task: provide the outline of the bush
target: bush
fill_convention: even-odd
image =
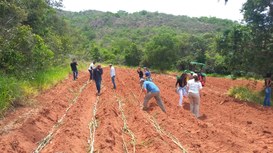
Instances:
[[[49,70],[41,71],[37,72],[33,77],[32,80],[29,80],[34,87],[39,90],[43,90],[48,89],[52,86],[56,84],[60,81],[65,79],[71,70],[70,71],[70,67],[63,68],[61,67],[53,67],[51,68],[47,69]]]
[[[240,100],[251,102],[259,104],[263,104],[263,96],[262,92],[257,92],[253,91],[250,89],[246,87],[234,87],[230,89],[229,88],[228,94],[233,97]]]
[[[6,76],[5,77],[2,73],[1,75],[0,80],[0,113],[8,108],[9,108],[12,103],[12,102],[17,101],[22,94],[22,89],[19,87],[17,86],[21,83],[16,79],[12,77]]]
[[[0,113],[6,111],[9,107],[13,105],[15,106],[18,104],[24,105],[25,103],[26,102],[22,102],[24,98],[33,95],[37,94],[38,92],[43,90],[48,89],[59,82],[60,81],[65,79],[70,72],[70,66],[65,67],[67,68],[59,67],[53,67],[46,70],[40,71],[38,71],[32,74],[30,78],[22,78],[24,77],[18,78],[12,77],[11,75],[7,75],[1,74],[0,81]]]

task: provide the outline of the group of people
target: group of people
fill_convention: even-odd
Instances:
[[[103,72],[103,70],[100,64],[99,63],[96,67],[96,62],[91,62],[90,66],[89,66],[88,70],[90,74],[90,79],[89,79],[90,81],[94,80],[96,85],[97,91],[97,95],[100,95],[101,93],[101,84]],[[115,69],[113,65],[111,64],[109,64],[110,70],[110,75],[113,86],[113,89],[116,89],[115,77],[116,75]]]
[[[197,75],[198,74],[192,74],[190,78],[190,80],[188,80],[188,75],[187,73],[183,73],[177,80],[176,84],[175,85],[175,89],[178,85],[177,92],[178,92],[180,96],[178,105],[182,107],[183,101],[183,97],[188,96],[190,100],[190,108],[193,113],[196,117],[200,117],[199,116],[200,92],[202,88],[202,86]],[[140,66],[137,70],[137,72],[139,76],[141,88],[141,92],[145,92],[146,94],[144,98],[143,106],[143,110],[148,110],[148,102],[151,98],[155,98],[159,107],[160,107],[162,111],[166,113],[166,110],[163,102],[160,96],[160,91],[158,87],[153,81],[151,75],[151,73],[147,67],[144,67],[144,73],[141,68]],[[103,72],[103,70],[100,64],[96,66],[96,62],[92,62],[89,67],[88,70],[90,74],[90,81],[94,80],[96,85],[97,91],[97,95],[101,95],[101,84]],[[73,72],[73,79],[76,80],[78,76],[77,65],[78,65],[75,59],[74,58],[72,62],[70,65]],[[115,76],[116,76],[115,71],[115,69],[112,64],[109,65],[110,69],[110,75],[113,85],[113,89],[116,89]]]
[[[88,68],[88,70],[90,74],[89,80],[91,81],[94,80],[96,85],[97,91],[96,95],[101,95],[101,84],[103,72],[103,70],[100,64],[96,65],[96,63],[97,62],[93,61]],[[78,78],[78,74],[77,65],[78,65],[75,59],[73,59],[70,65],[73,73],[73,80],[76,80]],[[116,89],[115,77],[116,75],[115,69],[113,65],[111,64],[109,64],[110,70],[110,75],[113,85],[113,89]]]
[[[192,73],[190,74],[186,73],[182,73],[182,75],[177,78],[175,85],[175,89],[179,96],[178,106],[182,108],[183,102],[183,98],[188,96],[190,103],[190,110],[196,118],[199,118],[200,116],[199,110],[200,106],[201,89],[203,88],[204,84],[204,79],[200,79],[200,75],[196,73]],[[153,81],[152,76],[151,78],[151,73],[147,67],[144,67],[144,73],[141,68],[142,67],[138,67],[137,71],[140,81],[141,88],[141,92],[145,92],[146,94],[144,98],[143,106],[143,110],[148,110],[148,102],[151,98],[155,98],[159,107],[160,107],[162,111],[166,113],[166,110],[160,96],[160,91],[157,85]],[[101,85],[103,70],[100,64],[96,66],[96,62],[92,62],[89,67],[88,70],[90,74],[90,81],[94,80],[96,85],[97,91],[97,95],[101,95]],[[265,93],[264,106],[271,106],[270,101],[272,86],[271,73],[267,73],[265,81]],[[70,65],[73,72],[73,80],[76,80],[78,77],[77,63],[74,58]],[[111,80],[113,84],[113,89],[117,89],[116,88],[115,78],[116,74],[114,66],[110,63],[110,74]]]
[[[141,79],[145,77],[145,80],[148,81],[152,81],[151,74],[151,73],[147,67],[144,67],[144,74],[143,72],[141,68],[142,67],[138,67],[137,72],[139,74],[139,78]]]
[[[188,97],[190,102],[190,110],[195,116],[195,117],[199,118],[200,116],[200,115],[199,111],[200,107],[201,89],[203,88],[200,78],[197,73],[192,73],[190,74],[186,73],[182,73],[182,75],[181,76],[177,78],[177,81],[175,85],[176,90],[179,95],[179,101],[178,106],[180,106],[181,107],[183,103],[183,97]]]
[[[193,114],[198,118],[200,117],[199,110],[201,93],[202,85],[197,74],[195,73],[190,74],[190,75],[186,73],[182,73],[180,77],[179,76],[175,85],[176,91],[179,95],[180,96],[178,104],[178,106],[182,106],[183,102],[183,97],[189,97],[190,103],[190,109]],[[159,107],[160,107],[163,112],[166,112],[166,110],[160,96],[160,90],[152,80],[151,73],[145,66],[144,69],[144,74],[143,72],[140,67],[136,70],[139,75],[141,88],[146,94],[144,98],[143,109],[143,110],[147,110],[148,109],[147,105],[148,101],[152,98],[155,98]]]

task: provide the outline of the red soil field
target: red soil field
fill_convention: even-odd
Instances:
[[[184,98],[183,107],[177,107],[179,97],[174,88],[176,80],[173,75],[152,74],[153,80],[161,90],[161,97],[167,110],[166,114],[161,111],[154,99],[149,101],[149,110],[144,112],[141,108],[144,97],[144,93],[140,94],[140,88],[138,76],[134,69],[116,67],[116,78],[117,90],[112,89],[109,68],[104,68],[102,87],[102,95],[96,97],[96,90],[94,82],[88,82],[89,73],[85,72],[80,72],[78,80],[72,82],[72,76],[61,82],[53,88],[42,93],[38,96],[33,98],[31,104],[19,107],[9,112],[5,117],[0,120],[0,152],[7,153],[19,152],[22,153],[37,152],[48,153],[82,153],[86,152],[107,153],[112,152],[119,153],[123,152],[164,153],[168,152],[177,153],[185,151],[197,153],[206,152],[251,152],[260,153],[273,152],[273,108],[264,108],[260,105],[237,100],[228,96],[227,93],[228,89],[234,86],[247,85],[256,90],[262,90],[262,82],[257,82],[246,80],[235,80],[220,78],[208,77],[206,85],[202,90],[200,111],[202,115],[200,119],[196,119],[189,110],[189,102],[188,98]]]

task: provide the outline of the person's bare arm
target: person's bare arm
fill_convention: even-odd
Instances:
[[[201,98],[202,92],[201,93],[202,88],[203,88],[201,83],[200,82],[199,94]]]
[[[178,78],[175,85],[175,89],[179,83]]]
[[[142,88],[142,93],[143,91],[146,95],[147,92],[147,89],[146,88]]]

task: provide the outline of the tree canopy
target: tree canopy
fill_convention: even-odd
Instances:
[[[236,26],[231,29],[224,32],[222,36],[218,40],[218,48],[220,52],[225,58],[225,62],[228,66],[231,71],[243,71],[246,73],[248,72],[260,74],[264,74],[273,71],[273,47],[273,4],[272,0],[249,0],[242,6],[242,11],[244,15],[244,19],[247,25]]]

